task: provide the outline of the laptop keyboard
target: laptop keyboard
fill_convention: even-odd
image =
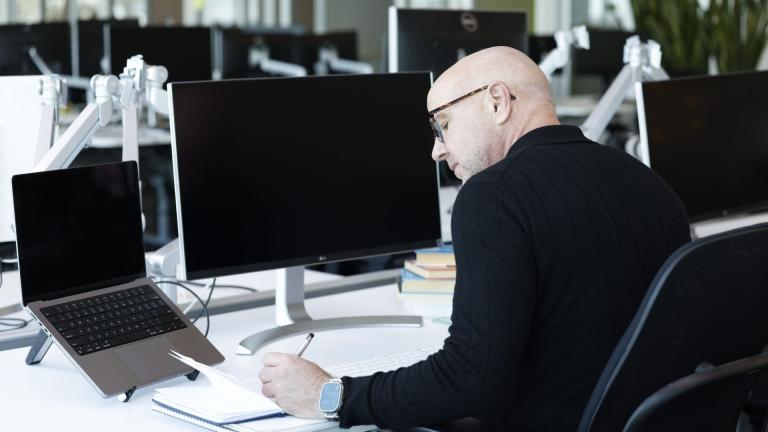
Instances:
[[[150,286],[141,286],[127,289],[93,297],[43,308],[41,312],[79,355],[84,355],[187,327],[180,318]]]

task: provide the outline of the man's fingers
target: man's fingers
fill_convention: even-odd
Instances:
[[[270,367],[266,367],[262,369],[261,370],[258,375],[259,379],[265,384],[271,382],[273,379],[273,369],[275,368]]]
[[[274,386],[270,383],[268,383],[263,385],[261,389],[264,396],[265,396],[270,399],[275,397],[275,391]]]
[[[269,352],[264,355],[262,359],[262,363],[266,366],[278,366],[285,358],[289,354],[273,352]]]

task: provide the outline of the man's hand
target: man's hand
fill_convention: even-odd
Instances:
[[[303,418],[324,418],[318,407],[319,399],[322,385],[330,380],[331,376],[314,363],[290,354],[272,352],[265,354],[262,360],[264,367],[259,373],[259,377],[262,382],[262,393],[276,403],[289,414]]]

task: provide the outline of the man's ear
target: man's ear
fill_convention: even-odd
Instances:
[[[512,106],[513,97],[505,83],[498,81],[489,85],[487,93],[495,122],[498,124],[502,124],[506,122],[511,115],[513,107]]]

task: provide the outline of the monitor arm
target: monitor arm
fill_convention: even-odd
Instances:
[[[284,76],[291,76],[296,77],[307,76],[307,71],[303,66],[271,59],[269,56],[269,50],[267,46],[263,44],[258,44],[251,47],[249,51],[249,66],[258,66],[263,72]]]
[[[127,59],[127,64],[120,76],[121,87],[120,104],[122,108],[123,134],[123,161],[132,160],[138,162],[138,133],[139,115],[142,106],[142,102],[146,101],[148,112],[148,122],[150,126],[155,126],[156,122],[155,112],[168,116],[168,110],[167,93],[162,87],[168,77],[167,69],[162,66],[147,65],[140,54]]]
[[[90,93],[92,91],[90,84],[90,80],[85,78],[69,75],[60,75],[65,79],[67,86],[62,89],[60,93],[62,101],[60,105],[66,105],[68,100],[67,95],[67,88],[75,88],[85,90]],[[40,72],[44,75],[51,76],[60,76],[50,69],[47,64],[37,51],[35,47],[29,47],[28,54],[32,61]],[[92,99],[90,94],[89,95],[89,101]]]
[[[42,74],[47,75],[54,75],[54,73],[47,65],[47,64],[38,53],[35,46],[28,48],[28,54],[30,58],[35,65]]]
[[[35,153],[35,163],[37,163],[43,156],[50,149],[54,142],[54,138],[58,135],[59,111],[59,107],[65,104],[67,89],[67,81],[58,75],[43,76],[40,82],[39,95],[41,95],[42,101],[41,117],[37,143]]]
[[[142,56],[138,55],[128,59],[127,64],[119,79],[113,75],[96,75],[91,78],[90,86],[95,91],[95,101],[89,103],[51,148],[36,162],[33,172],[67,168],[79,153],[87,146],[96,130],[107,125],[111,121],[115,101],[122,108],[123,128],[123,161],[132,160],[138,162],[138,113],[144,98],[156,111],[168,114],[167,95],[161,86],[167,77],[167,70],[161,66],[151,66],[144,63]]]
[[[373,73],[373,67],[367,63],[358,61],[339,58],[337,48],[331,44],[323,44],[318,50],[318,61],[314,65],[316,75],[327,75],[332,71],[336,71],[344,73],[363,74],[368,74]]]
[[[594,141],[598,140],[621,104],[626,98],[630,90],[634,87],[637,97],[641,87],[634,85],[646,81],[665,80],[670,78],[661,66],[661,49],[659,44],[652,40],[642,43],[638,36],[631,36],[625,43],[623,56],[624,66],[616,78],[611,84],[606,92],[599,101],[596,107],[581,126],[582,131],[586,137]]]
[[[556,48],[545,55],[539,66],[549,81],[555,71],[567,65],[570,59],[571,49],[572,44],[576,48],[589,50],[590,46],[589,35],[585,25],[581,25],[568,30],[562,30],[555,33]]]
[[[85,148],[98,128],[105,126],[111,121],[113,108],[113,97],[119,94],[119,80],[113,76],[96,75],[91,80],[91,86],[95,92],[96,98],[95,102],[89,103],[51,148],[39,159],[33,168],[33,172],[61,169],[68,167],[79,153]]]

